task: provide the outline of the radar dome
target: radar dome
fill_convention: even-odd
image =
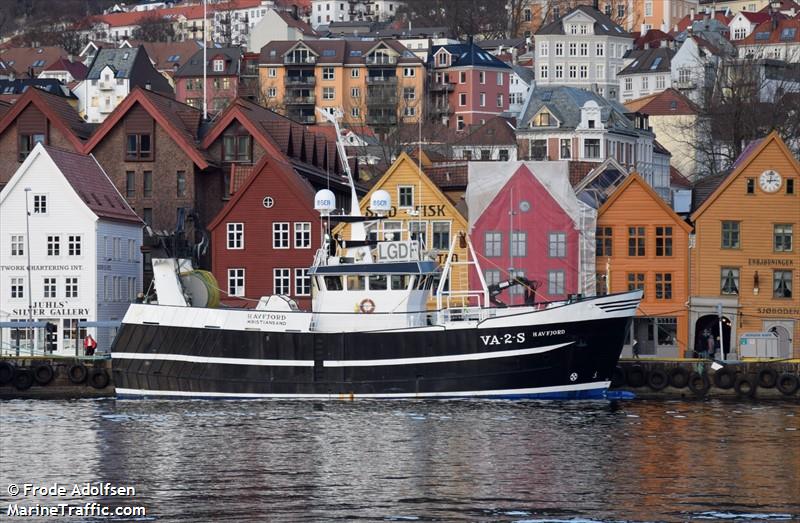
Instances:
[[[369,207],[371,211],[377,214],[381,214],[388,213],[391,209],[391,198],[389,193],[384,190],[377,190],[372,194]]]
[[[314,208],[323,215],[326,215],[336,209],[336,201],[334,193],[327,189],[322,189],[316,193],[314,201]]]

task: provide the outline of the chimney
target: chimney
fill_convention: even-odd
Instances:
[[[598,11],[599,11],[599,0],[593,0],[593,8]]]
[[[149,82],[145,83],[145,89],[149,91],[150,90],[152,90],[152,84],[148,81]]]
[[[469,35],[468,39],[468,43],[470,47],[473,46],[473,35]]]
[[[291,15],[293,19],[298,20],[299,20],[298,6],[297,4],[293,4],[292,7],[292,11]]]
[[[694,20],[695,14],[695,8],[691,8],[690,11],[690,20]]]

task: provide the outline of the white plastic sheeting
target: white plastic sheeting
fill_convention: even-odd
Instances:
[[[569,179],[569,166],[567,161],[511,161],[507,162],[468,162],[468,182],[465,198],[468,209],[469,230],[472,231],[474,225],[510,179],[524,165],[572,219],[575,229],[579,234],[579,267],[574,268],[579,272],[578,285],[580,293],[591,297],[596,293],[595,246],[595,235],[597,220],[597,211],[577,198]],[[548,217],[540,214],[533,215],[534,219],[547,223]]]

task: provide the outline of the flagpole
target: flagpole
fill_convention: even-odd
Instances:
[[[207,105],[207,53],[207,0],[203,0],[203,119],[207,120],[208,116]]]

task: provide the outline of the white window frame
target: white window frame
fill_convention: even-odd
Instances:
[[[410,67],[404,67],[403,72],[403,77],[409,78],[417,76],[416,75],[416,68]]]
[[[57,278],[52,276],[47,277],[43,277],[43,298],[50,299],[57,298]]]
[[[273,294],[278,295],[291,295],[291,268],[273,268]],[[285,288],[286,292],[279,292]]]
[[[78,277],[65,277],[65,291],[64,298],[79,298],[79,281]]]
[[[323,94],[322,99],[325,100],[334,100],[335,98],[335,87],[323,87]]]
[[[565,294],[565,271],[561,270],[552,270],[548,272],[548,295],[553,296],[561,295]]]
[[[25,253],[25,236],[22,234],[12,234],[11,237],[11,251],[10,249],[11,256],[23,256]]]
[[[290,226],[290,222],[273,222],[272,227],[273,235],[272,239],[273,249],[282,250],[290,249],[290,240],[289,236]]]
[[[213,72],[223,72],[224,70],[224,60],[220,59],[215,59],[213,62]]]
[[[227,286],[228,296],[241,297],[246,295],[245,289],[246,281],[246,277],[245,268],[227,268],[227,278],[228,276]],[[240,281],[242,285],[238,285]]]
[[[33,194],[33,207],[32,214],[47,214],[48,210],[47,201],[47,194]]]
[[[227,222],[227,250],[244,250],[244,222]]]
[[[322,80],[326,81],[330,81],[335,80],[335,68],[333,67],[323,67],[322,70]]]
[[[311,277],[308,273],[308,268],[294,268],[294,296],[311,296]],[[303,285],[304,280],[308,284]]]
[[[293,222],[294,236],[294,249],[311,249],[311,222]]]

